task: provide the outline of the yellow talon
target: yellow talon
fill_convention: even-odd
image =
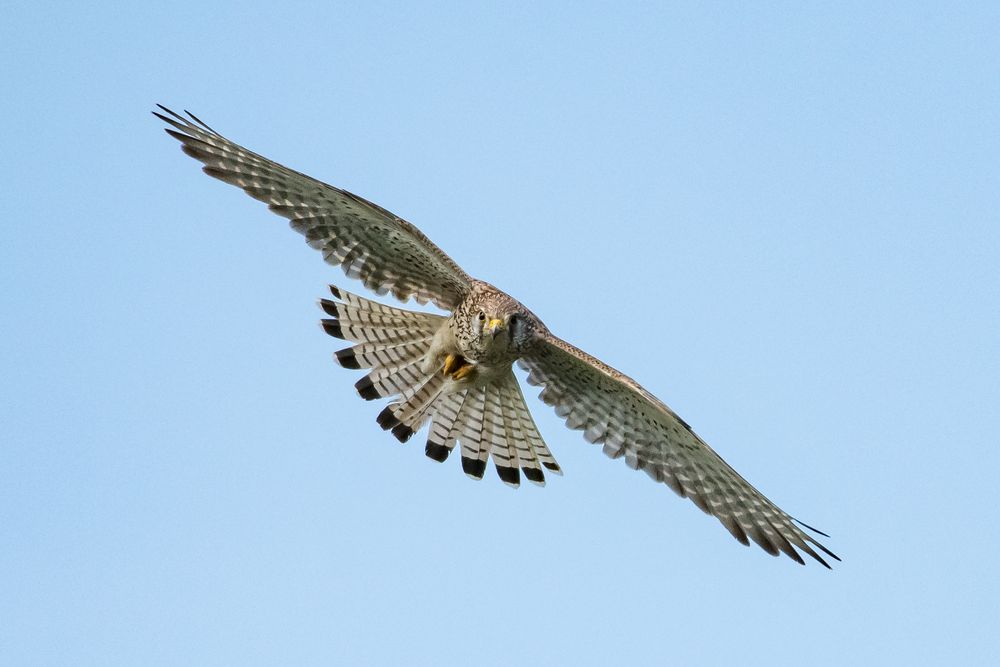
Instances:
[[[443,370],[443,374],[447,376],[451,374],[460,366],[459,356],[451,354],[448,354],[445,359]]]
[[[442,371],[444,375],[449,376],[454,380],[458,381],[470,375],[474,370],[474,365],[469,363],[462,355],[448,354],[445,359]]]

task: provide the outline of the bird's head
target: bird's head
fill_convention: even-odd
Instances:
[[[479,344],[475,345],[489,356],[519,351],[529,338],[532,328],[533,316],[520,303],[506,295],[499,294],[482,301],[472,315],[471,329]]]

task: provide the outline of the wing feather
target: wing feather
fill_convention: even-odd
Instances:
[[[544,387],[540,395],[572,429],[583,430],[587,440],[603,444],[605,453],[614,458],[623,457],[630,468],[643,470],[655,480],[662,481],[683,497],[688,497],[702,510],[716,517],[738,541],[747,545],[751,539],[772,556],[784,553],[797,562],[803,562],[795,547],[812,557],[825,566],[830,566],[811,546],[816,547],[834,559],[840,559],[796,525],[796,521],[759,492],[733,469],[669,408],[633,380],[546,331],[542,331],[529,351],[518,363],[529,372],[528,383]]]
[[[378,294],[391,293],[402,302],[413,296],[420,304],[429,301],[446,310],[453,310],[470,290],[471,279],[456,263],[413,225],[377,205],[347,191],[329,185],[267,159],[230,141],[191,115],[188,119],[160,105],[162,113],[152,112],[170,126],[165,132],[182,143],[183,152],[203,163],[205,173],[243,189],[248,195],[267,204],[272,211],[290,220],[292,228],[304,235],[310,246],[321,251],[326,261],[340,266],[349,277],[358,279]]]

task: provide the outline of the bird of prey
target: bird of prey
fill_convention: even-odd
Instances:
[[[543,387],[540,396],[571,429],[580,430],[588,442],[602,444],[604,453],[648,474],[717,519],[745,546],[751,539],[771,555],[782,553],[803,564],[799,549],[829,568],[821,554],[840,559],[799,526],[814,530],[782,511],[736,472],[671,409],[630,378],[554,335],[529,308],[497,288],[471,276],[413,225],[372,202],[271,161],[232,142],[189,113],[185,117],[159,105],[166,132],[180,142],[183,152],[203,163],[204,173],[240,188],[282,217],[330,262],[380,296],[389,293],[401,301],[431,302],[449,314],[445,316],[391,307],[330,286],[331,298],[319,302],[328,317],[321,325],[328,335],[354,343],[334,356],[345,369],[370,369],[355,385],[364,400],[391,398],[376,420],[403,443],[429,422],[426,456],[443,463],[458,445],[463,471],[473,478],[482,479],[490,457],[503,482],[518,487],[522,473],[531,482],[544,485],[545,471],[561,475],[561,469],[539,433],[513,371],[514,362],[527,372],[527,383]]]

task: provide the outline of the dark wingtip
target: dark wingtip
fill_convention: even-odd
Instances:
[[[220,134],[216,131],[190,111],[186,109],[183,111],[193,120],[199,125],[203,128],[214,134],[218,135]]]
[[[800,554],[795,549],[785,536],[772,524],[775,529],[776,536],[774,541],[779,550],[793,560],[801,565],[805,565],[805,562]]]
[[[792,517],[793,522],[794,521],[803,527],[821,536],[829,538],[831,536],[826,533],[809,525],[802,521]]]
[[[174,130],[170,128],[164,128],[164,131],[169,135],[175,139],[181,142],[198,141],[192,137],[181,132]],[[160,116],[159,115],[154,112],[154,115]],[[196,155],[192,155],[192,157],[197,157]],[[161,115],[160,118],[164,118]],[[190,155],[192,153],[187,153]]]
[[[331,336],[343,340],[345,340],[339,320],[323,319],[320,323],[324,331]]]
[[[156,106],[162,111],[172,117],[186,123],[188,121],[169,108],[156,102]],[[163,116],[154,111],[153,114],[163,119]]]
[[[452,450],[442,444],[427,442],[425,449],[426,456],[438,462],[444,462],[448,457]]]
[[[820,543],[816,542],[815,545],[816,546],[829,556],[839,562],[842,562],[842,559],[837,555]]]
[[[383,430],[389,430],[401,424],[401,423],[395,416],[392,411],[392,406],[386,406],[379,414],[377,417],[377,422]]]
[[[329,289],[331,293],[335,298],[343,300],[343,298],[340,291],[337,287],[333,285],[329,285]]]
[[[342,367],[350,369],[360,369],[361,367],[358,361],[353,348],[347,348],[338,351],[334,354],[337,361]]]
[[[355,387],[361,397],[366,400],[373,400],[380,397],[374,385],[368,376],[365,376],[358,381],[355,385]]]
[[[467,475],[476,479],[482,479],[486,468],[486,460],[473,459],[464,456],[461,458],[463,470]]]
[[[555,463],[543,462],[542,465],[549,470],[557,474],[562,474],[561,467]]]
[[[410,426],[400,423],[392,428],[391,432],[401,443],[405,443],[411,438],[414,433],[413,429]]]
[[[831,558],[842,563],[842,559],[836,554],[822,544],[817,541],[807,537],[811,543]],[[792,520],[807,529],[815,533],[824,537],[829,538],[828,534],[805,523],[798,519],[792,517]],[[832,569],[827,562],[814,553],[810,553],[813,557],[829,569]]]
[[[732,515],[720,515],[717,518],[736,540],[747,547],[750,542],[746,534],[746,533]]]
[[[816,561],[829,570],[833,570],[829,563],[814,551],[810,549],[806,552]]]
[[[771,556],[778,556],[780,552],[777,546],[773,544],[762,528],[756,524],[751,524],[746,532],[751,539],[762,549]]]

